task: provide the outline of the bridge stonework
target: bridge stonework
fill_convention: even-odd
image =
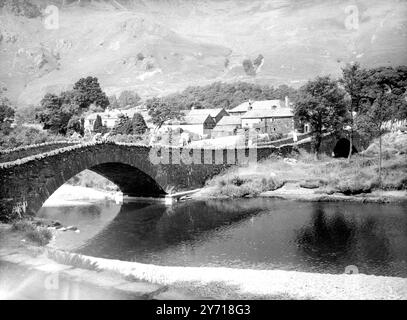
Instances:
[[[198,149],[201,157],[200,163],[180,164],[169,162],[154,164],[151,160],[150,153],[151,147],[138,145],[127,145],[108,142],[94,144],[70,146],[10,162],[0,164],[0,220],[8,220],[28,215],[35,215],[42,205],[58,188],[75,175],[86,169],[91,170],[105,177],[115,183],[125,195],[149,197],[160,197],[165,195],[167,190],[171,188],[175,191],[185,190],[202,187],[206,181],[231,165],[227,162],[228,150],[222,150],[224,163],[215,162],[215,150],[211,150],[213,155],[211,163],[208,163],[204,149]],[[282,148],[269,147],[255,150],[257,160],[266,158],[273,153],[282,153],[287,154],[292,151],[292,147]],[[161,148],[161,157],[168,151],[172,161],[172,154],[181,149]],[[240,149],[249,155],[250,149]],[[235,154],[240,151],[235,148]]]
[[[59,147],[51,151],[43,153],[43,145],[37,150],[31,147],[29,151],[30,156],[9,162],[0,163],[0,220],[6,221],[26,215],[35,215],[45,201],[61,186],[72,177],[86,169],[91,170],[105,177],[115,183],[125,195],[147,197],[163,197],[169,189],[176,191],[188,190],[204,186],[206,181],[236,163],[242,153],[247,156],[255,154],[254,162],[268,158],[271,154],[285,156],[290,155],[294,149],[302,148],[311,151],[311,142],[307,142],[289,145],[231,149],[213,150],[195,149],[190,152],[198,152],[198,161],[186,163],[174,161],[183,149],[162,147],[159,159],[167,161],[152,161],[150,146],[107,142],[99,142],[90,144],[78,144],[71,146]],[[322,147],[323,151],[331,155],[340,136],[330,136],[324,138]],[[354,139],[359,151],[363,149],[362,142]],[[16,159],[15,155],[9,153],[6,159]],[[208,152],[213,154],[208,162]],[[222,155],[219,162],[219,151]],[[231,151],[234,156],[230,159]],[[171,155],[166,159],[165,154]]]

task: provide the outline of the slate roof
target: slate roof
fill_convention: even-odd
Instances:
[[[264,118],[276,118],[293,117],[293,112],[291,108],[276,108],[274,109],[265,109],[251,110],[245,113],[241,118],[243,119]]]
[[[217,108],[213,109],[192,109],[187,112],[188,117],[189,116],[192,116],[204,114],[209,115],[212,117],[216,117],[223,109],[224,108]]]
[[[218,122],[217,126],[225,126],[236,125],[240,125],[241,123],[241,118],[236,116],[223,116],[219,122]]]
[[[252,104],[252,110],[263,109],[271,109],[274,105],[278,108],[284,108],[285,106],[285,102],[281,100],[264,100],[260,101],[253,101]],[[230,110],[227,110],[231,113],[236,112],[244,112],[248,111],[249,107],[249,102],[247,101],[243,103]]]

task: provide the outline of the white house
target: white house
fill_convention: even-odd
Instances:
[[[285,100],[270,100],[254,101],[250,100],[243,103],[239,105],[232,109],[228,110],[228,114],[235,116],[242,116],[247,112],[251,110],[272,110],[278,108],[290,108],[291,106],[288,97],[286,97]]]
[[[164,129],[170,128],[173,129],[180,128],[183,130],[203,136],[210,136],[212,130],[216,124],[213,118],[209,114],[203,113],[204,114],[192,115],[187,115],[181,120],[176,120],[168,121],[161,127]]]
[[[213,109],[196,109],[186,110],[184,111],[185,115],[190,116],[210,115],[217,124],[224,116],[229,116],[229,113],[223,108],[215,108]]]
[[[150,118],[147,112],[137,107],[129,109],[107,109],[103,112],[89,114],[89,115],[85,117],[85,121],[84,125],[85,131],[93,131],[94,124],[98,115],[100,116],[102,121],[102,125],[103,125],[109,129],[112,129],[116,125],[118,121],[120,116],[124,115],[131,119],[135,113],[141,113],[148,126],[148,121]]]

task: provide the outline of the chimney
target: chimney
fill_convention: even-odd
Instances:
[[[289,105],[289,100],[288,96],[285,96],[285,107],[287,107],[288,109]]]
[[[248,110],[252,110],[252,101],[251,98],[248,102],[249,106],[248,104]]]

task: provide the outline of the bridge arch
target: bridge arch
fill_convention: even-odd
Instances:
[[[0,205],[0,216],[6,215],[17,216],[25,214],[34,215],[54,192],[68,180],[86,169],[96,172],[116,184],[124,194],[142,196],[164,196],[166,186],[159,183],[156,178],[159,174],[159,168],[151,164],[149,160],[149,147],[141,147],[129,149],[123,146],[113,144],[93,145],[68,147],[51,152],[43,156],[39,155],[32,158],[26,158],[5,168],[0,171],[2,183],[0,187],[0,193],[2,197]]]
[[[333,156],[336,158],[347,158],[349,154],[350,144],[350,140],[347,138],[343,137],[339,139],[338,139],[333,149]],[[358,153],[358,151],[354,144],[352,144],[352,154]]]
[[[214,162],[188,165],[155,163],[150,160],[150,146],[130,144],[122,144],[111,142],[101,142],[64,147],[44,153],[37,154],[10,162],[0,163],[0,220],[5,221],[27,215],[35,215],[47,199],[61,186],[68,180],[84,170],[89,169],[105,177],[115,183],[125,195],[152,197],[164,196],[168,187],[175,187],[173,191],[182,190],[189,190],[203,186],[206,180],[218,174],[231,165],[224,162],[220,164]],[[263,152],[259,152],[259,156],[265,157],[276,151],[275,148],[266,148]],[[201,159],[205,159],[202,148],[201,153]],[[224,156],[228,153],[224,149]],[[215,150],[211,150],[213,155]]]

